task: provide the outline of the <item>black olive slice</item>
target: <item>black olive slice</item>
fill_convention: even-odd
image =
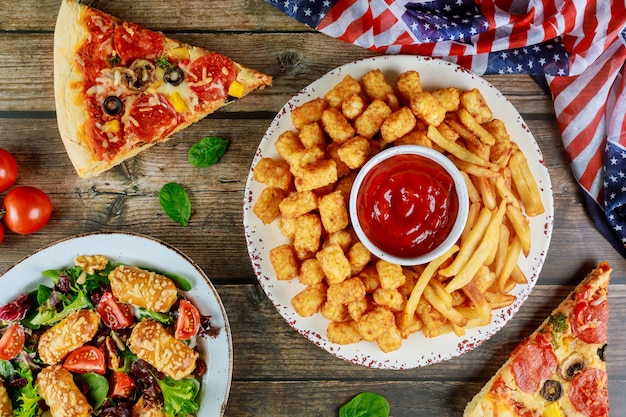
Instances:
[[[184,79],[184,74],[182,70],[178,67],[174,67],[166,70],[164,74],[164,80],[168,83],[175,86],[179,85]]]
[[[562,391],[562,386],[558,381],[554,380],[546,380],[543,385],[541,389],[541,393],[542,397],[548,401],[555,401],[559,399],[561,395]]]
[[[109,96],[104,100],[103,105],[104,112],[112,116],[119,114],[123,108],[123,103],[118,97],[114,96]]]
[[[600,360],[604,362],[606,361],[606,355],[605,351],[606,351],[607,344],[606,343],[600,348],[598,348],[597,353],[599,357]]]

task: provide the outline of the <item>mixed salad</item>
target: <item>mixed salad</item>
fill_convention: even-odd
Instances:
[[[37,342],[43,333],[76,312],[85,309],[97,312],[100,318],[97,332],[92,339],[67,354],[60,364],[71,373],[76,386],[85,395],[96,416],[130,416],[135,406],[159,408],[168,417],[194,415],[199,407],[197,397],[201,387],[201,378],[208,368],[200,351],[193,372],[180,380],[169,377],[131,351],[128,344],[133,327],[145,318],[159,323],[174,337],[197,352],[196,337],[216,337],[220,329],[211,326],[210,316],[201,314],[191,301],[186,299],[182,292],[192,289],[185,277],[154,271],[173,281],[177,289],[178,296],[168,312],[156,312],[120,300],[111,289],[109,275],[117,266],[102,256],[103,261],[99,267],[77,265],[61,270],[43,270],[42,275],[50,279],[50,285],[40,285],[36,290],[22,295],[0,308],[0,377],[10,399],[14,415],[20,417],[38,416],[49,408],[36,387],[37,374],[47,366],[39,355]]]

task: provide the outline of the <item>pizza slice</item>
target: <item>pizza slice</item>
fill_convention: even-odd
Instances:
[[[237,63],[222,54],[177,41],[162,34],[122,20],[82,4],[77,0],[63,0],[57,20],[54,39],[54,76],[56,111],[60,133],[69,156],[80,177],[96,176],[157,143],[169,139],[172,135],[236,99],[271,84],[272,77]]]
[[[611,269],[605,261],[591,272],[532,334],[518,345],[505,363],[465,408],[464,417],[518,416],[529,417],[595,417],[608,416],[609,409],[608,390],[605,356],[609,307],[607,293]]]

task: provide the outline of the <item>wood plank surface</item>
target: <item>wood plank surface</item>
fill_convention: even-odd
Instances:
[[[586,213],[561,142],[550,97],[529,75],[485,76],[519,111],[540,147],[551,178],[555,212],[551,244],[533,292],[510,322],[497,334],[477,348],[454,359],[422,368],[394,371],[367,368],[338,359],[301,336],[282,319],[258,283],[249,260],[243,228],[243,198],[250,167],[257,148],[274,116],[295,93],[337,66],[376,54],[317,32],[287,16],[262,0],[238,0],[166,2],[159,0],[90,0],[97,8],[181,40],[221,52],[242,63],[274,76],[274,85],[235,102],[122,165],[93,179],[79,179],[65,153],[56,124],[53,84],[53,34],[60,0],[24,0],[0,3],[0,146],[13,152],[20,168],[19,184],[38,186],[49,194],[55,208],[50,223],[38,233],[24,236],[8,232],[0,246],[0,274],[33,251],[69,236],[98,231],[126,231],[148,235],[171,244],[189,256],[210,276],[225,306],[232,330],[234,353],[233,379],[225,417],[262,416],[337,416],[339,407],[359,392],[373,390],[389,399],[392,416],[460,416],[465,405],[506,359],[515,345],[541,322],[569,291],[600,261],[608,261],[614,269],[609,293],[611,306],[608,361],[611,416],[626,414],[626,262],[599,233]],[[161,186],[173,180],[187,187],[194,208],[187,228],[173,222],[162,211],[157,198]],[[193,143],[211,134],[230,140],[227,152],[215,166],[202,169],[191,167],[186,154]]]

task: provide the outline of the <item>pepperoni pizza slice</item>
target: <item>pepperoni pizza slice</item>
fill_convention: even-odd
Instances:
[[[80,177],[89,177],[98,175],[155,144],[169,139],[172,135],[236,99],[271,84],[272,77],[244,66],[221,54],[171,39],[163,34],[117,18],[82,4],[77,0],[63,0],[57,20],[54,42],[54,75],[56,110],[60,133],[69,156]]]
[[[537,417],[597,417],[608,416],[609,408],[605,355],[609,309],[607,293],[611,270],[608,263],[602,263],[591,272],[533,333],[516,347],[507,361],[465,408],[464,417],[489,417],[502,416]]]

